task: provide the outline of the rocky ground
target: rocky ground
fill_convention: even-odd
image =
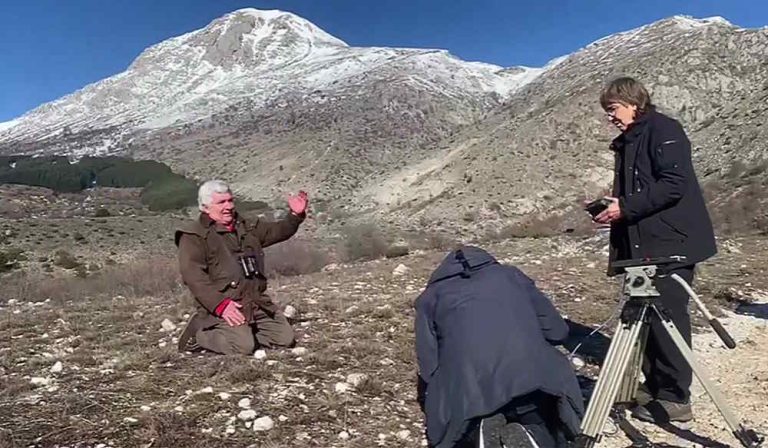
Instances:
[[[173,259],[162,259],[104,268],[99,274],[44,283],[32,275],[13,276],[0,293],[0,360],[0,446],[79,447],[305,447],[423,447],[422,417],[415,399],[416,368],[413,345],[413,302],[444,252],[425,251],[398,258],[348,264],[333,264],[314,274],[273,278],[270,288],[275,299],[296,309],[294,321],[299,343],[295,350],[269,351],[252,357],[177,354],[174,344],[192,307],[182,285],[177,281]],[[740,345],[732,352],[722,347],[705,326],[695,336],[696,351],[738,415],[759,431],[768,432],[763,403],[768,400],[768,361],[763,355],[768,338],[765,261],[768,256],[768,240],[746,237],[720,242],[721,255],[701,267],[696,289],[713,309],[717,309]],[[614,313],[619,285],[604,276],[605,238],[598,236],[511,240],[484,246],[503,262],[516,264],[536,280],[571,322],[573,338],[565,346],[572,350],[584,336]],[[697,385],[694,394],[696,420],[682,430],[635,423],[654,442],[677,446],[738,446]],[[578,373],[594,378],[611,326],[588,339],[577,354],[588,362]],[[600,447],[624,447],[630,444],[622,434],[606,436]]]

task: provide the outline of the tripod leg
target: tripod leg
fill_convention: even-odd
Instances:
[[[735,437],[741,442],[743,446],[752,448],[760,446],[761,440],[754,431],[746,428],[740,423],[733,413],[714,383],[710,381],[704,370],[696,361],[694,355],[677,328],[672,321],[668,318],[654,305],[652,307],[661,320],[664,327],[704,388],[727,423]]]
[[[632,355],[618,394],[616,398],[616,403],[629,403],[634,401],[636,397],[640,374],[642,367],[646,342],[649,329],[647,325],[643,325],[640,331],[640,334],[634,347]]]
[[[647,306],[643,306],[632,310],[630,318],[622,320],[618,325],[592,395],[581,427],[582,435],[579,445],[589,448],[599,441],[605,422],[608,417],[631,358],[643,325]],[[628,304],[624,307],[632,306]]]

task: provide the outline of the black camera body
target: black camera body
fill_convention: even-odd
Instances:
[[[611,202],[609,199],[601,198],[591,202],[585,206],[585,210],[594,218],[595,217],[606,209],[607,209]]]

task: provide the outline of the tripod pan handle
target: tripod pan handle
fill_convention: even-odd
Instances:
[[[714,331],[717,333],[720,338],[729,349],[733,349],[736,347],[736,343],[730,335],[722,325],[716,318],[711,318],[709,322]]]

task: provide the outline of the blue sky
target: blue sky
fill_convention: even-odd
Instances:
[[[353,46],[378,46],[444,48],[463,59],[509,66],[516,65],[541,66],[553,58],[570,53],[599,38],[677,14],[689,15],[700,18],[718,15],[741,27],[756,28],[768,25],[768,0],[644,0],[640,2],[621,0],[290,0],[256,1],[222,0],[4,0],[0,7],[0,122],[9,120],[45,102],[53,100],[93,82],[123,71],[146,47],[171,37],[203,27],[216,18],[235,9],[250,7],[291,11],[307,19]]]

